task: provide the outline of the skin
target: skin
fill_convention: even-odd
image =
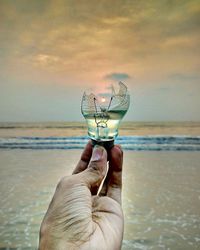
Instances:
[[[88,142],[83,152],[80,160],[73,172],[72,176],[63,177],[58,184],[54,195],[41,225],[40,234],[39,250],[65,250],[69,249],[94,250],[114,250],[121,249],[123,235],[124,221],[121,204],[122,171],[123,153],[120,146],[116,145],[107,152],[103,147],[99,146],[92,147],[91,142]],[[109,164],[106,163],[109,159]],[[103,185],[101,184],[104,178]]]

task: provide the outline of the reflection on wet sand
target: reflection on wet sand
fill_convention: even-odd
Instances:
[[[200,171],[199,164],[200,160],[200,156],[198,152],[133,152],[125,151],[124,160],[123,187],[123,206],[125,217],[125,229],[123,245],[123,250],[130,249],[198,249],[200,242],[199,232],[200,224],[200,185],[199,181]],[[81,151],[77,150],[70,150],[66,151],[52,150],[35,151],[31,150],[0,150],[0,157],[1,161],[0,168],[1,173],[0,182],[1,195],[0,218],[0,249],[36,249],[38,242],[38,236],[39,226],[52,196],[57,182],[64,175],[71,174],[72,170],[77,162],[79,158]]]

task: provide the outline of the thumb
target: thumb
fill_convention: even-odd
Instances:
[[[93,149],[92,155],[87,169],[86,170],[82,172],[83,176],[83,180],[87,185],[89,189],[90,189],[92,194],[96,194],[101,183],[106,173],[107,169],[107,152],[104,147],[96,145]]]

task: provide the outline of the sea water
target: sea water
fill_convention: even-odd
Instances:
[[[123,176],[122,205],[125,218],[125,226],[122,250],[150,249],[155,250],[159,249],[180,250],[199,249],[200,239],[199,235],[200,221],[200,181],[199,183],[200,171],[199,165],[200,159],[200,152],[192,151],[124,151]],[[71,175],[72,172],[81,156],[82,150],[60,150],[56,149],[46,150],[20,149],[0,149],[0,223],[0,250],[37,250],[40,225],[54,193],[59,179],[66,175]]]
[[[141,249],[161,249],[178,250],[199,249],[200,243],[199,231],[200,225],[200,184],[199,180],[200,174],[199,164],[200,160],[200,123],[131,123],[123,124],[119,131],[121,135],[116,138],[116,143],[120,143],[124,150],[122,202],[125,219],[125,226],[122,250]],[[88,138],[84,123],[62,123],[0,124],[0,246],[0,250],[37,250],[40,225],[55,190],[57,183],[62,176],[71,174],[77,163]]]
[[[118,128],[121,120],[124,116],[126,112],[126,110],[111,110],[113,111],[98,112],[94,114],[95,113],[84,113],[84,116],[86,120],[88,127],[88,134],[90,138],[97,140],[101,139],[106,141],[108,140],[112,140],[116,138],[118,134]]]

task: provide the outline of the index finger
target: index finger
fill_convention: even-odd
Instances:
[[[78,163],[72,174],[76,174],[81,172],[85,170],[87,167],[90,161],[90,160],[92,153],[92,144],[90,140],[85,147],[82,153],[81,158]]]

